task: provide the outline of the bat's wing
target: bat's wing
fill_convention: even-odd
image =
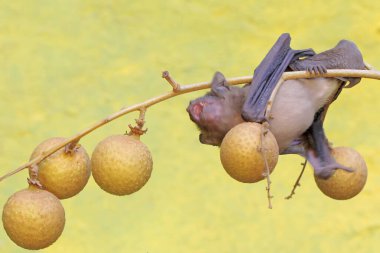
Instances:
[[[246,100],[243,106],[242,115],[246,121],[256,122],[260,123],[266,120],[265,117],[265,112],[267,105],[269,99],[275,86],[281,77],[283,73],[292,62],[299,59],[301,57],[308,57],[314,55],[314,51],[310,49],[304,50],[292,50],[290,47],[290,34],[284,33],[279,38],[262,61],[254,72],[254,77],[251,83],[249,92]]]

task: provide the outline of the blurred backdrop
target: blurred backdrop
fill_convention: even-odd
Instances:
[[[356,41],[368,63],[380,69],[380,2],[371,0],[354,1],[334,0],[324,3],[308,0],[297,3],[293,1],[231,1],[221,0],[187,1],[183,0],[149,1],[88,0],[26,1],[0,1],[0,173],[4,174],[27,161],[34,147],[44,139],[55,136],[69,137],[124,106],[132,105],[170,90],[170,86],[161,78],[161,71],[168,70],[177,81],[184,84],[210,80],[217,69],[229,77],[250,75],[280,34],[287,31],[292,35],[292,48],[299,49],[312,47],[318,52],[331,48],[342,38]],[[284,200],[300,171],[302,159],[296,156],[282,156],[272,176],[273,210],[268,209],[264,181],[256,184],[242,184],[230,178],[220,165],[218,148],[202,145],[198,141],[198,132],[185,111],[188,101],[202,95],[204,91],[184,95],[159,104],[149,109],[146,116],[148,132],[142,139],[152,152],[154,167],[151,179],[143,189],[131,196],[117,197],[103,192],[91,178],[86,188],[76,197],[62,201],[66,211],[66,226],[62,235],[54,245],[40,252],[155,252],[367,252],[378,252],[380,237],[380,221],[378,217],[380,181],[380,120],[378,114],[380,107],[380,81],[366,79],[354,88],[345,90],[329,111],[325,124],[327,135],[334,146],[351,146],[360,152],[367,161],[369,175],[367,183],[361,194],[349,201],[335,201],[324,196],[315,185],[311,168],[309,166],[293,200]],[[104,127],[80,141],[90,154],[97,143],[108,135],[122,133],[138,114],[131,114]],[[27,171],[24,171],[0,183],[0,204],[4,205],[10,195],[26,186]],[[0,253],[26,252],[11,241],[0,227]]]

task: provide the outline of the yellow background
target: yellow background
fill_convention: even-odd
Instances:
[[[371,0],[353,1],[341,0],[321,1],[237,1],[217,0],[191,1],[179,0],[157,1],[73,1],[0,1],[0,172],[3,174],[27,161],[32,149],[44,139],[54,136],[70,136],[124,106],[132,105],[171,89],[161,78],[161,71],[167,69],[177,81],[183,84],[210,80],[216,70],[222,71],[227,77],[250,75],[282,31],[292,34],[292,47],[296,49],[313,48],[318,52],[331,48],[342,38],[350,39],[356,42],[368,63],[380,69],[380,2]],[[335,201],[324,196],[315,185],[310,166],[294,199],[288,201],[282,198],[288,194],[299,172],[302,159],[296,156],[282,156],[272,176],[273,210],[268,210],[264,182],[253,184],[241,184],[230,178],[220,165],[218,148],[199,144],[197,128],[189,120],[185,109],[189,101],[203,94],[199,92],[183,95],[150,108],[146,116],[148,132],[142,139],[149,147],[154,157],[154,169],[151,179],[142,190],[130,196],[118,197],[110,195],[100,190],[91,178],[86,188],[77,197],[62,201],[66,211],[66,227],[60,239],[53,245],[41,252],[150,252],[378,252],[380,244],[380,185],[380,132],[380,82],[367,79],[351,90],[344,90],[339,99],[330,109],[325,125],[328,138],[337,146],[351,146],[358,150],[367,161],[369,176],[366,186],[361,194],[349,201]],[[133,114],[104,127],[83,139],[82,143],[90,154],[97,143],[108,135],[122,133],[137,115]],[[0,202],[2,206],[11,194],[26,187],[27,172],[25,171],[0,183]],[[1,227],[0,232],[0,252],[9,253],[25,251],[12,243]]]

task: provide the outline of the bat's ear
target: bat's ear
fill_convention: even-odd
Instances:
[[[230,90],[230,89],[226,80],[224,76],[221,72],[216,72],[214,75],[211,85],[211,90],[215,95],[219,97],[223,97],[223,94],[228,91]]]

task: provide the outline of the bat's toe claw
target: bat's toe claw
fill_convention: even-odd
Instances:
[[[306,67],[306,70],[309,74],[317,76],[322,75],[326,73],[327,73],[327,68],[322,65],[314,65]]]
[[[318,74],[322,75],[323,74],[327,72],[327,69],[323,66],[319,66],[315,67],[318,69]]]
[[[306,69],[307,72],[311,75],[315,74],[313,73],[314,71],[312,66],[308,66]]]

